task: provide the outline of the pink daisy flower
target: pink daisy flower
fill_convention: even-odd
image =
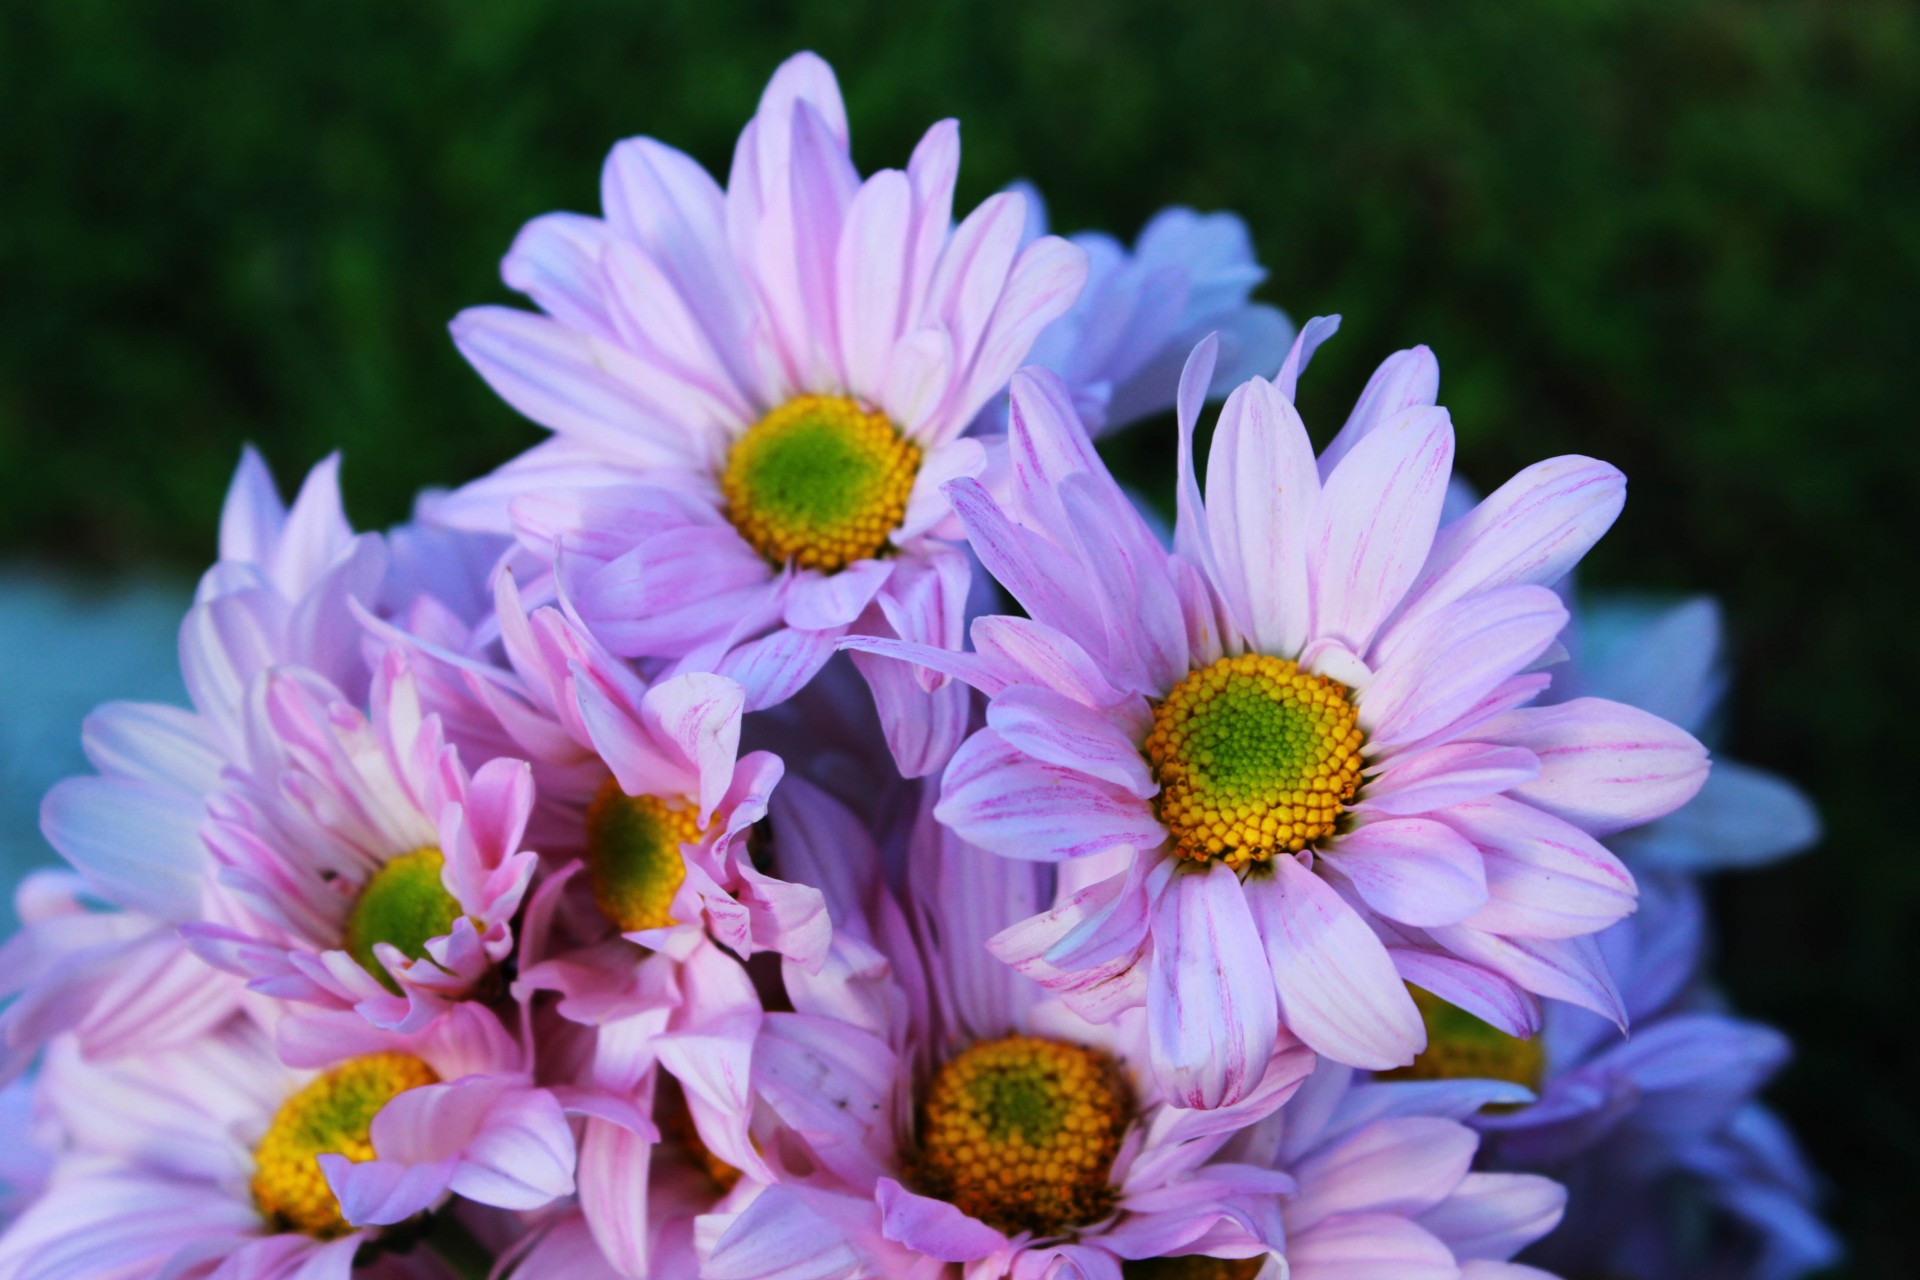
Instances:
[[[0,1020],[5,1047],[0,1076],[20,1067],[50,1036],[71,1031],[91,1055],[103,1056],[197,1037],[235,1009],[239,986],[188,953],[176,928],[218,909],[201,824],[223,769],[248,763],[252,749],[247,726],[248,691],[276,664],[296,664],[361,697],[368,677],[349,601],[373,599],[387,558],[378,536],[354,534],[342,511],[336,457],[314,467],[291,508],[283,504],[261,458],[249,449],[241,459],[222,512],[218,561],[203,577],[180,632],[180,660],[191,707],[110,702],[88,716],[81,738],[96,774],[61,781],[44,798],[41,826],[48,840],[74,868],[74,874],[44,873],[23,883],[17,901],[23,929],[0,950],[0,995],[16,996]]]
[[[1025,216],[1019,195],[996,195],[955,226],[950,212],[959,156],[956,122],[934,125],[905,168],[861,178],[850,160],[846,111],[830,68],[804,53],[781,65],[740,139],[724,190],[683,153],[643,137],[616,146],[602,175],[604,218],[555,213],[528,223],[502,265],[506,282],[530,296],[544,314],[487,306],[461,313],[452,327],[460,349],[500,395],[555,437],[433,507],[434,518],[463,527],[515,532],[533,559],[556,570],[584,621],[614,652],[738,678],[753,709],[781,701],[807,682],[851,626],[938,644],[958,639],[970,571],[955,543],[943,483],[987,469],[989,448],[962,433],[988,399],[1001,392],[1040,330],[1072,304],[1086,273],[1083,252],[1051,236],[1022,246]]]
[[[881,857],[853,815],[820,792],[808,790],[803,834],[784,827],[786,857],[811,865],[835,910],[834,948],[819,975],[786,965],[786,990],[794,1011],[767,1013],[751,1064],[760,1110],[752,1130],[766,1173],[748,1172],[733,1202],[697,1223],[696,1237],[711,1246],[701,1274],[714,1280],[763,1280],[792,1275],[934,1277],[957,1265],[970,1280],[1117,1279],[1129,1261],[1192,1253],[1233,1260],[1262,1257],[1280,1241],[1279,1196],[1293,1186],[1285,1176],[1225,1154],[1235,1132],[1274,1113],[1312,1067],[1311,1054],[1283,1041],[1261,1086],[1236,1105],[1209,1113],[1172,1107],[1145,1069],[1146,1029],[1137,1013],[1099,1027],[1002,966],[980,966],[983,939],[1042,902],[1050,872],[1028,864],[981,878],[976,855],[928,819],[921,822],[905,864],[906,910],[889,893]]]
[[[1685,803],[1706,776],[1706,753],[1688,734],[1646,713],[1594,698],[1534,709],[1567,612],[1551,589],[1618,514],[1624,482],[1610,466],[1580,457],[1542,462],[1441,528],[1453,439],[1430,354],[1403,352],[1375,374],[1346,427],[1317,460],[1291,399],[1300,369],[1331,323],[1309,323],[1274,382],[1254,379],[1229,396],[1213,441],[1205,504],[1193,476],[1190,436],[1212,365],[1211,343],[1198,348],[1182,380],[1179,509],[1174,551],[1160,546],[1094,453],[1057,378],[1032,372],[1014,380],[1011,493],[1000,502],[972,478],[948,486],[976,553],[1029,615],[976,620],[971,654],[855,637],[847,644],[908,659],[971,682],[990,697],[985,723],[946,767],[938,816],[969,841],[1006,857],[1067,862],[1062,903],[993,940],[994,952],[1099,1017],[1144,1000],[1162,1089],[1188,1106],[1217,1107],[1256,1086],[1281,1025],[1333,1060],[1375,1069],[1408,1063],[1425,1041],[1409,980],[1524,1035],[1536,1026],[1540,994],[1622,1016],[1592,934],[1633,910],[1633,878],[1589,833],[1644,823]]]
[[[343,1280],[350,1275],[391,1279],[453,1276],[427,1252],[384,1252],[407,1238],[379,1230],[440,1208],[452,1197],[511,1210],[536,1209],[572,1191],[573,1141],[557,1102],[528,1081],[519,1050],[491,1013],[466,1005],[412,1037],[379,1032],[357,1019],[337,1020],[320,1038],[287,1046],[299,1067],[284,1066],[259,1029],[243,1016],[192,1042],[107,1063],[89,1062],[69,1037],[52,1045],[37,1087],[42,1126],[57,1142],[50,1184],[0,1239],[0,1276],[21,1280],[83,1275],[100,1280]]]
[[[666,945],[666,930],[704,930],[743,957],[764,949],[814,962],[824,951],[830,927],[818,890],[778,880],[754,865],[749,838],[784,770],[778,755],[739,751],[746,694],[738,681],[694,671],[648,683],[603,647],[566,606],[526,610],[510,573],[495,579],[495,609],[486,632],[441,625],[437,641],[374,623],[378,630],[414,653],[427,704],[440,714],[457,740],[530,761],[538,790],[543,848],[550,858],[577,855],[585,869],[570,891],[586,909],[573,913],[578,933],[592,939],[611,926],[632,941],[654,949]],[[497,632],[499,659],[481,639]]]
[[[437,717],[423,714],[405,653],[393,649],[382,658],[366,714],[313,674],[292,668],[269,676],[253,709],[254,762],[244,773],[235,771],[210,802],[204,832],[235,918],[188,924],[181,930],[202,959],[247,979],[250,988],[276,998],[359,1012],[379,1027],[417,1029],[452,1002],[468,997],[513,948],[512,922],[539,862],[520,842],[534,797],[530,769],[523,761],[496,757],[470,775],[444,739]]]

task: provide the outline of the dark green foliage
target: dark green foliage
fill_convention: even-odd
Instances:
[[[1324,440],[1375,359],[1415,340],[1438,349],[1467,474],[1483,485],[1552,452],[1588,451],[1621,464],[1634,484],[1626,517],[1596,557],[1589,582],[1723,594],[1743,665],[1727,744],[1814,787],[1831,824],[1824,854],[1732,881],[1721,890],[1725,970],[1742,1006],[1793,1031],[1802,1057],[1775,1095],[1842,1189],[1834,1209],[1855,1247],[1852,1275],[1895,1275],[1910,1233],[1920,1054],[1898,992],[1913,985],[1920,860],[1912,850],[1908,746],[1920,682],[1904,626],[1919,499],[1913,414],[1920,243],[1920,17],[1903,4],[1679,0],[1460,6],[1231,0],[1198,5],[979,2],[750,4],[740,0],[431,0],[376,4],[329,0],[18,0],[0,10],[0,550],[85,566],[197,565],[208,557],[218,499],[242,440],[260,443],[284,479],[340,446],[355,514],[371,524],[400,518],[415,487],[466,479],[539,437],[468,373],[444,335],[460,305],[505,298],[493,268],[521,221],[547,208],[595,209],[598,162],[613,138],[650,131],[720,168],[766,74],[785,52],[810,44],[840,67],[863,166],[901,163],[923,125],[948,113],[965,119],[967,201],[1025,174],[1045,183],[1058,225],[1132,228],[1167,201],[1242,211],[1273,274],[1265,294],[1300,317],[1339,309],[1348,325],[1308,375],[1302,407]],[[1122,467],[1144,485],[1165,484],[1168,434],[1150,427],[1116,446]]]

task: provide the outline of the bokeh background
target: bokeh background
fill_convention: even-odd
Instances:
[[[1261,295],[1295,314],[1345,314],[1302,390],[1302,409],[1325,439],[1376,360],[1418,340],[1439,352],[1465,473],[1486,487],[1537,457],[1583,451],[1616,461],[1632,480],[1627,514],[1590,562],[1589,585],[1721,595],[1741,666],[1724,745],[1811,788],[1829,823],[1825,847],[1793,864],[1729,879],[1717,889],[1724,984],[1743,1010],[1791,1030],[1801,1056],[1772,1093],[1834,1185],[1831,1213],[1852,1246],[1846,1276],[1905,1278],[1915,1257],[1920,1071],[1912,996],[1920,969],[1920,851],[1912,834],[1913,642],[1920,275],[1920,10],[1884,0],[1569,0],[1521,5],[1225,0],[1199,5],[1012,0],[758,4],[737,0],[14,0],[0,9],[0,851],[40,859],[32,793],[72,762],[76,715],[92,697],[168,691],[171,634],[191,577],[210,555],[218,503],[241,442],[259,443],[285,481],[341,447],[352,514],[373,526],[402,518],[415,488],[469,478],[538,438],[461,364],[444,329],[461,305],[505,298],[494,267],[520,222],[550,208],[595,209],[600,157],[615,138],[652,132],[720,170],[768,71],[794,48],[815,47],[838,65],[863,169],[902,162],[924,125],[947,114],[964,120],[966,203],[1024,176],[1048,192],[1056,227],[1132,231],[1166,202],[1239,211],[1272,273]],[[1165,484],[1171,441],[1152,425],[1116,444],[1120,463],[1148,488]]]

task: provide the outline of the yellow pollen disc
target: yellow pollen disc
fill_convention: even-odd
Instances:
[[[1301,850],[1335,832],[1339,819],[1361,783],[1363,739],[1347,686],[1329,678],[1305,673],[1291,660],[1252,654],[1219,660],[1184,677],[1155,708],[1153,726],[1142,748],[1160,786],[1155,805],[1178,856],[1197,862],[1218,858],[1235,867]]]
[[[1046,1235],[1100,1219],[1113,1207],[1110,1167],[1134,1111],[1132,1096],[1114,1061],[1102,1052],[1070,1044],[1022,1036],[977,1043],[948,1061],[936,1074],[921,1108],[919,1151],[912,1168],[918,1188],[1003,1231]]]
[[[1428,1032],[1428,1047],[1409,1065],[1381,1073],[1379,1078],[1419,1080],[1489,1079],[1509,1081],[1537,1091],[1544,1074],[1544,1052],[1538,1040],[1516,1038],[1415,986],[1410,991]]]
[[[1184,1255],[1175,1257],[1129,1261],[1122,1264],[1122,1280],[1254,1280],[1263,1265],[1263,1258],[1225,1259],[1201,1255]]]
[[[835,572],[854,562],[879,556],[902,521],[921,460],[921,450],[886,417],[847,397],[801,396],[768,413],[733,444],[720,481],[730,520],[745,540],[770,563]]]
[[[603,785],[587,811],[587,871],[594,899],[601,912],[624,932],[664,927],[675,923],[670,913],[672,900],[687,874],[681,844],[697,842],[703,832],[696,806],[682,801],[670,802],[655,796],[627,796],[611,776]]]
[[[323,1239],[342,1236],[351,1230],[316,1160],[319,1155],[333,1153],[359,1163],[375,1158],[369,1130],[375,1115],[399,1093],[439,1081],[434,1071],[419,1059],[403,1053],[383,1052],[350,1059],[320,1074],[283,1103],[256,1148],[252,1192],[257,1209],[276,1230],[300,1232]]]

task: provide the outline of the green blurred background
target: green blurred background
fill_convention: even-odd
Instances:
[[[839,67],[863,168],[899,163],[930,120],[963,118],[967,202],[1025,175],[1050,194],[1056,227],[1133,231],[1159,205],[1178,202],[1244,214],[1272,276],[1262,294],[1296,316],[1342,311],[1347,325],[1314,365],[1302,406],[1324,439],[1378,357],[1419,340],[1438,350],[1465,473],[1484,486],[1548,453],[1591,452],[1622,465],[1633,485],[1626,515],[1592,561],[1591,584],[1719,593],[1727,601],[1742,673],[1727,725],[1730,752],[1802,779],[1821,800],[1830,836],[1818,854],[1719,887],[1724,977],[1741,1008],[1793,1031],[1801,1058],[1772,1092],[1836,1187],[1830,1210],[1854,1250],[1845,1275],[1904,1278],[1913,1256],[1920,1060],[1912,1019],[1920,865],[1904,814],[1917,680],[1905,624],[1916,530],[1915,358],[1920,342],[1920,14],[1911,4],[1594,0],[1518,5],[989,2],[747,4],[742,0],[440,0],[377,4],[327,0],[13,0],[0,19],[0,556],[95,576],[193,572],[209,555],[219,499],[242,441],[260,443],[285,481],[339,446],[354,516],[373,525],[402,517],[414,489],[473,476],[538,438],[461,364],[443,326],[461,305],[505,298],[494,267],[521,221],[550,208],[596,209],[598,163],[612,140],[642,131],[673,141],[718,171],[770,68],[796,47],[815,47]],[[1122,465],[1159,484],[1170,452],[1164,431],[1125,440]]]

